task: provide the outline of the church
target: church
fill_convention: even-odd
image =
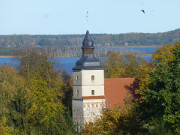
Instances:
[[[81,50],[82,48],[82,57],[78,60],[73,68],[73,88],[72,109],[73,121],[75,125],[82,126],[86,123],[93,122],[97,117],[98,119],[101,115],[102,109],[107,107],[112,108],[121,103],[124,103],[127,98],[132,97],[134,100],[138,98],[136,97],[135,96],[135,92],[138,88],[138,82],[139,81],[134,78],[113,78],[105,79],[104,76],[104,67],[101,66],[101,63],[97,57],[95,57],[94,52],[95,47],[90,35],[89,31],[87,30],[84,40],[83,39]]]

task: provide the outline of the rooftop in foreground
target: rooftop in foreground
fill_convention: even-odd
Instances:
[[[139,81],[135,78],[107,78],[109,79],[104,79],[105,99],[106,97],[107,106],[111,108],[113,108],[117,105],[123,103],[125,103],[126,100],[130,100],[134,101],[138,100],[138,95],[135,94],[139,87]]]

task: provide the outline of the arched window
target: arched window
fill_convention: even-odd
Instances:
[[[77,74],[76,79],[77,81],[79,79]]]
[[[95,95],[95,90],[91,90],[91,95]]]
[[[91,77],[91,80],[95,80],[95,76],[93,74]]]

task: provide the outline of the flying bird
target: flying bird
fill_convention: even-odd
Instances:
[[[145,14],[145,10],[141,10],[144,14]]]

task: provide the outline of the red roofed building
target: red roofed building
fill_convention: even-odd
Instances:
[[[137,79],[133,78],[107,78],[109,79],[104,79],[104,88],[106,101],[107,107],[113,108],[117,105],[123,103],[127,100],[131,99],[133,100],[137,100],[138,98],[138,97],[135,93],[139,86],[139,81]]]

